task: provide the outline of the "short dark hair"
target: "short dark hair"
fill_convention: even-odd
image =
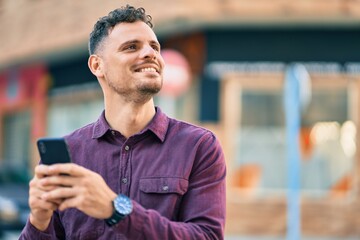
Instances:
[[[128,5],[111,11],[108,15],[101,18],[95,23],[93,30],[90,34],[88,48],[90,56],[96,52],[101,42],[108,36],[110,31],[118,24],[123,22],[132,23],[138,21],[142,21],[148,25],[151,29],[153,27],[152,20],[152,16],[145,14],[145,9],[141,7],[136,9],[135,7]]]

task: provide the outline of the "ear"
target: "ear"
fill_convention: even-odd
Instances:
[[[91,54],[88,60],[88,66],[91,72],[98,78],[104,77],[103,76],[103,68],[101,56],[100,58],[98,55],[92,55]]]

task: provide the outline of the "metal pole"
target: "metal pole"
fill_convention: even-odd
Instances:
[[[305,68],[301,65],[297,64],[292,64],[287,68],[286,73],[284,92],[284,100],[286,124],[286,130],[288,170],[288,175],[287,214],[287,240],[297,240],[301,238],[301,216],[300,197],[301,167],[299,143],[299,135],[301,123],[301,113],[305,108],[309,101],[310,93],[309,82],[310,84],[310,79]]]

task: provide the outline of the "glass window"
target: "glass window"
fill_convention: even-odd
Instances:
[[[1,173],[3,178],[6,176],[9,181],[18,182],[27,182],[29,174],[27,170],[30,160],[30,129],[31,119],[30,111],[22,111],[4,115],[3,136],[3,154],[0,168],[5,172]]]
[[[299,136],[301,159],[301,188],[303,192],[315,196],[325,196],[349,193],[353,176],[352,170],[355,163],[355,144],[356,128],[354,122],[350,119],[349,94],[346,85],[330,89],[314,86],[311,101],[307,109],[302,113]],[[233,169],[232,180],[234,186],[244,190],[255,191],[260,194],[270,191],[286,191],[288,184],[286,151],[287,151],[285,119],[284,113],[283,86],[266,88],[267,80],[263,78],[263,84],[259,83],[260,88],[243,86],[239,79],[238,103],[231,106],[239,108],[238,125],[235,135],[234,152],[234,158],[231,164]],[[229,107],[227,111],[233,111]]]
[[[69,133],[76,129],[84,126],[88,124],[97,120],[101,113],[104,108],[102,97],[101,99],[96,98],[94,99],[90,99],[87,101],[81,101],[69,104],[57,103],[55,102],[50,106],[48,114],[48,126],[47,135],[53,137],[60,137]]]

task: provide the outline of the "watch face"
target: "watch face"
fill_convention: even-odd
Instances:
[[[123,215],[127,215],[131,213],[132,211],[133,206],[132,205],[131,199],[130,199],[126,196],[121,194],[116,197],[114,201],[114,206],[117,212]]]

